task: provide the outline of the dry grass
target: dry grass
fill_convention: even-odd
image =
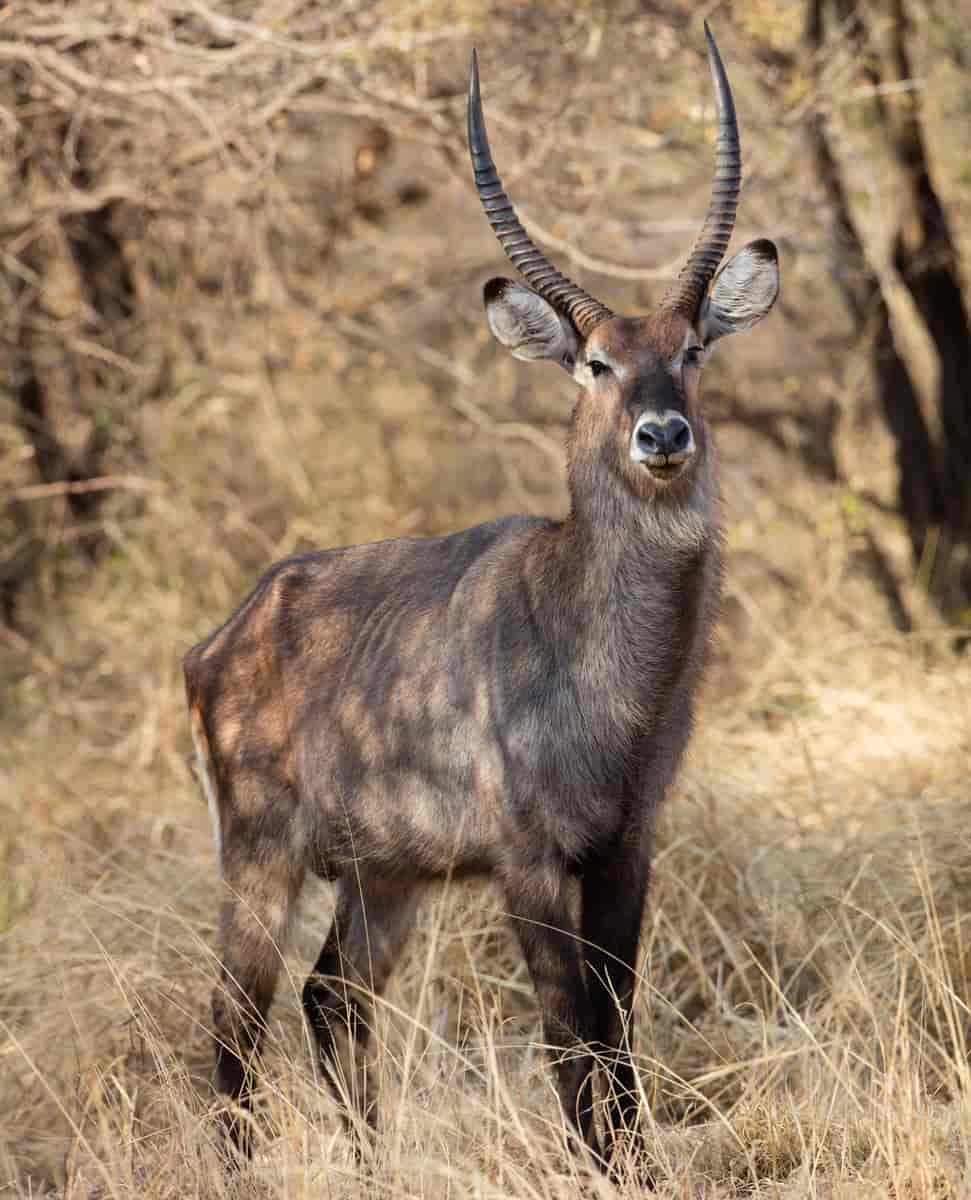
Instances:
[[[150,490],[113,492],[102,513],[110,553],[94,571],[76,552],[61,497],[41,495],[50,546],[24,606],[24,627],[0,644],[0,1186],[17,1198],[220,1196],[522,1197],[642,1195],[633,1177],[608,1185],[567,1155],[525,967],[486,884],[435,893],[380,1008],[377,1040],[384,1132],[370,1161],[354,1162],[329,1095],[313,1081],[298,993],[326,931],[332,899],[322,886],[305,897],[272,1018],[252,1171],[237,1182],[220,1172],[211,1112],[209,1022],[218,886],[205,809],[190,770],[178,657],[234,605],[266,562],[300,547],[454,528],[510,510],[559,511],[565,502],[558,451],[570,396],[558,374],[505,361],[483,334],[476,285],[500,265],[460,171],[403,130],[370,195],[382,215],[353,215],[331,257],[303,271],[299,303],[268,269],[248,299],[207,292],[190,277],[154,296],[158,341],[173,348],[166,394],[137,414],[138,459],[126,448],[111,469],[150,480]],[[897,522],[860,497],[891,495],[893,463],[854,360],[832,346],[839,319],[819,252],[823,233],[790,206],[802,188],[794,125],[774,128],[751,68],[738,83],[756,180],[745,198],[745,237],[782,225],[788,306],[766,327],[720,352],[710,387],[810,415],[831,395],[844,411],[836,448],[848,482],[828,482],[798,465],[803,426],[780,419],[774,443],[717,404],[731,553],[723,627],[692,751],[662,819],[645,948],[637,1041],[648,1142],[661,1196],[940,1199],[971,1194],[971,1105],[967,1059],[971,986],[971,663],[920,605]],[[641,213],[649,270],[669,259],[685,235],[670,228],[669,180],[704,180],[679,145],[644,152],[637,129],[704,131],[689,115],[703,78],[696,57],[681,54],[683,12],[675,3],[647,17],[625,15],[621,33],[644,51],[607,91],[609,30],[586,5],[570,5],[553,58],[542,27],[500,7],[491,50],[497,155],[549,172],[551,194],[531,194],[539,223],[581,242],[600,216],[552,216],[576,194],[611,196],[595,256],[621,260]],[[564,164],[523,121],[529,78],[562,78],[579,64],[601,86],[588,113],[538,97],[549,120],[585,121]],[[863,532],[875,532],[901,580],[918,626],[909,637],[894,633],[860,555]],[[720,40],[743,60],[759,12],[774,12],[784,37],[787,5],[745,4]],[[577,272],[619,307],[645,305],[655,284]],[[3,409],[0,460],[16,483],[29,483],[21,438]],[[455,3],[421,19],[474,25],[481,49],[488,5]],[[396,203],[402,187],[418,176],[438,190],[433,205]],[[659,76],[645,110],[625,111],[626,83]],[[619,145],[592,138],[595,175],[586,172],[584,134],[612,129]],[[459,104],[441,103],[444,138],[458,130]],[[963,204],[956,158],[946,163],[953,202]],[[949,145],[946,94],[934,143]]]
[[[653,1115],[646,1126],[662,1194],[671,1196],[806,1195],[937,1197],[964,1195],[971,1181],[967,1056],[971,847],[966,837],[969,675],[914,639],[841,644],[829,655],[810,652],[808,622],[747,692],[710,700],[692,756],[664,818],[647,928],[637,1056]],[[208,1110],[207,998],[212,978],[217,879],[202,806],[184,760],[179,697],[172,665],[107,636],[59,710],[63,684],[35,676],[23,684],[24,748],[11,774],[6,830],[11,829],[2,994],[4,1102],[0,1115],[0,1159],[18,1195],[50,1188],[75,1197],[224,1193]],[[384,1131],[373,1162],[353,1163],[334,1107],[312,1078],[298,991],[326,931],[331,899],[322,886],[306,898],[273,1014],[253,1176],[265,1195],[557,1196],[577,1193],[579,1165],[565,1155],[528,978],[496,904],[483,886],[443,891],[431,900],[380,1011],[378,1043]],[[798,706],[787,707],[794,658],[805,668]],[[586,1181],[590,1194],[612,1194],[606,1184]],[[618,1194],[639,1195],[637,1184],[621,1181]],[[865,697],[873,697],[872,720],[860,716]],[[113,620],[131,629],[120,602]],[[164,618],[178,629],[177,605]]]
[[[661,1195],[960,1196],[971,1186],[967,1069],[971,845],[966,834],[971,742],[971,670],[932,624],[907,637],[886,632],[886,615],[869,582],[853,571],[853,539],[822,517],[810,528],[772,508],[736,523],[725,627],[691,756],[664,816],[645,949],[637,1050]],[[266,561],[321,529],[321,542],[368,535],[393,513],[394,471],[374,465],[365,436],[344,448],[342,467],[323,484],[329,421],[305,397],[327,394],[323,380],[292,375],[271,398],[254,387],[246,442],[235,436],[232,383],[195,388],[158,411],[151,445],[161,473],[179,481],[113,530],[117,551],[99,571],[65,579],[30,663],[19,656],[4,716],[2,1057],[0,1163],[15,1195],[120,1196],[229,1193],[218,1167],[210,1111],[208,1020],[218,887],[205,810],[189,768],[177,653],[242,593],[245,560]],[[526,971],[488,888],[455,888],[432,899],[381,1008],[378,1058],[385,1132],[372,1163],[353,1163],[332,1102],[315,1086],[297,996],[326,931],[331,899],[323,886],[306,897],[273,1016],[253,1174],[263,1195],[552,1196],[577,1194],[579,1166],[563,1154],[563,1138]],[[401,377],[394,392],[403,407],[411,390],[424,438],[438,439],[433,393]],[[839,512],[832,490],[800,480],[789,497],[795,511]],[[773,548],[782,571],[800,538],[806,570],[795,589],[771,585]],[[739,465],[726,438],[729,487]],[[487,453],[498,460],[512,449],[500,439]],[[371,470],[370,506],[356,503]],[[590,1194],[612,1194],[605,1183],[584,1181]],[[280,525],[259,515],[271,498]]]

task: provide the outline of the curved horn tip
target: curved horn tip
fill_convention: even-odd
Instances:
[[[707,52],[710,70],[715,88],[716,100],[719,109],[724,108],[726,117],[735,121],[735,108],[730,86],[725,68],[718,48],[707,21],[704,21],[704,27],[707,45]]]
[[[476,155],[489,154],[488,136],[486,131],[480,92],[477,53],[474,47],[472,53],[467,108],[467,137],[474,164]]]
[[[480,100],[479,77],[477,52],[474,46],[471,55],[471,61],[469,87],[468,97],[470,105],[478,104]]]
[[[703,24],[708,54],[710,59],[712,58],[720,62],[720,54],[714,37],[709,24],[706,19]]]

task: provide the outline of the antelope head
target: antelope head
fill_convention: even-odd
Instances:
[[[503,249],[529,285],[496,277],[484,286],[485,305],[491,333],[519,359],[551,359],[568,371],[582,390],[574,415],[574,452],[578,442],[621,477],[635,495],[645,499],[682,492],[705,459],[706,438],[699,403],[700,374],[710,348],[721,336],[752,327],[768,313],[779,291],[778,255],[773,242],[762,239],[746,245],[717,273],[733,232],[741,179],[740,141],[730,85],[716,45],[706,22],[705,33],[717,104],[716,162],[711,199],[703,227],[684,266],[655,313],[638,317],[618,316],[559,272],[526,234],[504,189],[491,155],[482,111],[476,54],[473,50],[468,112],[468,135],[476,186],[486,215]]]

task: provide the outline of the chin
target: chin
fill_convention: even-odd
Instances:
[[[688,468],[684,465],[678,465],[670,467],[650,467],[644,468],[649,478],[655,486],[666,487],[686,477]]]

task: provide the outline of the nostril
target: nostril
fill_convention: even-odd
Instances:
[[[684,418],[671,416],[662,422],[646,421],[637,429],[636,437],[639,450],[646,455],[668,455],[687,451],[692,443],[692,435],[690,426]]]

